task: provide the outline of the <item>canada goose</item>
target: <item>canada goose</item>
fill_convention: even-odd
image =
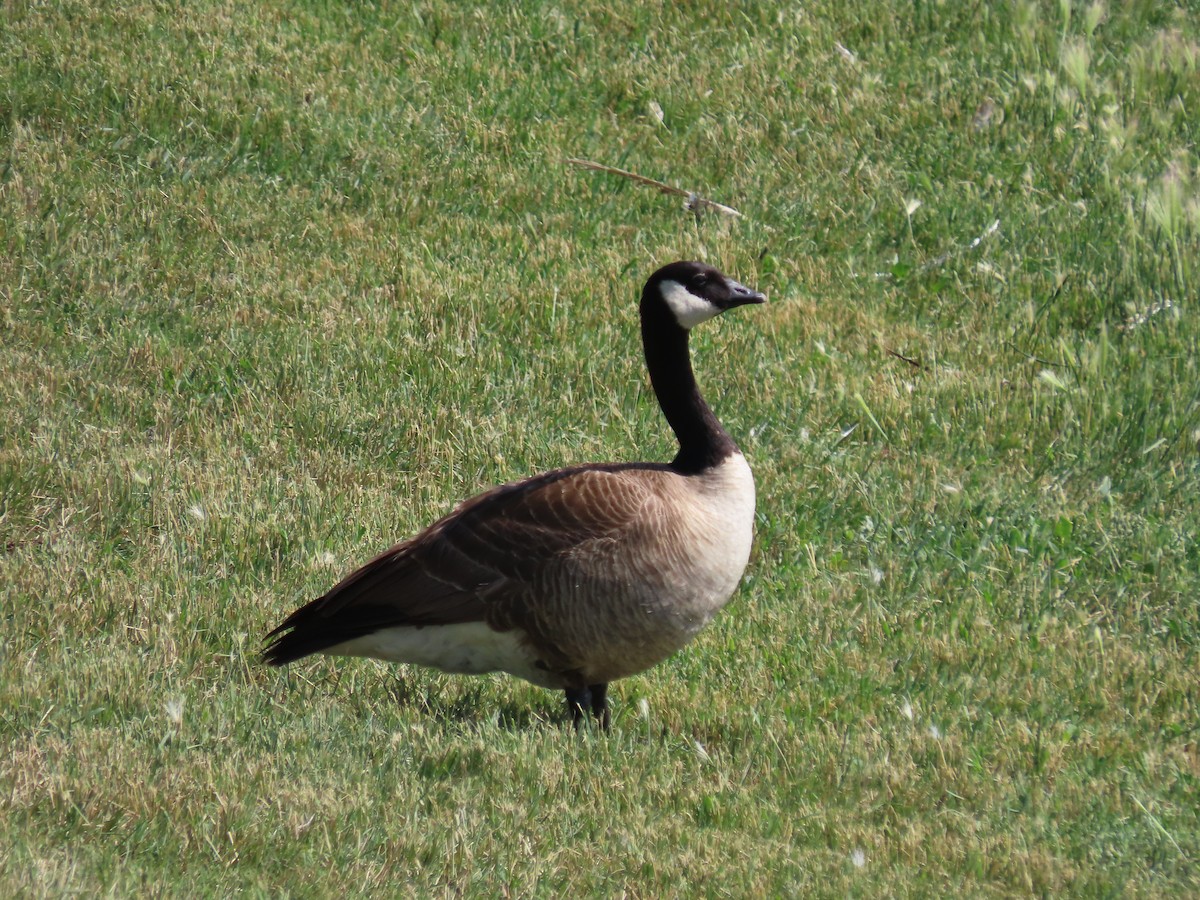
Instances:
[[[564,690],[573,720],[579,724],[589,709],[603,727],[608,727],[607,683],[644,671],[686,645],[728,600],[744,572],[751,549],[755,491],[750,466],[697,390],[689,355],[689,329],[735,306],[764,302],[765,297],[700,262],[678,261],[655,271],[643,289],[640,312],[645,359],[656,398],[680,445],[671,463],[602,463],[559,469],[495,488],[465,502],[424,531],[377,556],[316,599],[296,610],[266,637],[265,661],[278,667],[313,653],[370,657],[466,674],[503,671],[547,688]]]

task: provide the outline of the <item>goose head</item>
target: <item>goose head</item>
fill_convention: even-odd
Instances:
[[[685,331],[734,307],[765,302],[765,295],[730,278],[712,266],[696,261],[677,261],[661,268],[648,279],[643,296],[643,312],[651,305],[659,305],[666,310],[677,325]]]

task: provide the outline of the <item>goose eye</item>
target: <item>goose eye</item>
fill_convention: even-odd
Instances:
[[[708,280],[707,276],[703,274],[697,274],[690,280],[689,287],[696,291],[704,289],[707,286]]]

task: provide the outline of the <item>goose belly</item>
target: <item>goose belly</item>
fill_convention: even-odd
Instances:
[[[586,638],[576,645],[580,669],[591,683],[609,681],[638,673],[654,666],[690,643],[728,601],[737,585],[737,579],[723,572],[699,581],[693,577],[684,582],[672,578],[669,573],[658,573],[644,584],[611,593],[586,604],[591,614],[588,622],[578,630]]]

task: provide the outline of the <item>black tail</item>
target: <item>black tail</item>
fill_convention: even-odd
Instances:
[[[278,667],[345,642],[393,625],[410,624],[397,616],[395,609],[383,604],[358,604],[349,611],[336,601],[334,590],[296,609],[278,626],[264,637],[269,642],[262,652],[262,660],[267,664]]]
[[[362,628],[350,629],[336,624],[320,612],[329,595],[325,595],[310,602],[291,613],[281,624],[267,634],[265,638],[269,642],[262,652],[262,660],[267,664],[278,667],[329,648],[368,632]]]
[[[269,665],[282,666],[306,656],[333,648],[342,643],[390,627],[452,624],[486,620],[486,609],[473,584],[463,587],[450,578],[429,571],[429,561],[413,560],[411,543],[402,543],[381,554],[350,574],[326,593],[295,610],[281,624],[266,635],[267,644],[261,657]],[[400,598],[417,598],[412,603]]]

